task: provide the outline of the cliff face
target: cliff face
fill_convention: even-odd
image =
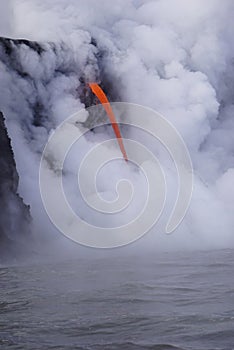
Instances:
[[[29,234],[30,228],[30,216],[29,209],[17,193],[19,176],[22,183],[22,188],[26,189],[28,180],[34,182],[35,188],[38,189],[38,181],[35,173],[39,167],[39,157],[43,150],[51,131],[64,119],[84,106],[88,107],[96,104],[96,99],[86,82],[98,81],[105,92],[109,92],[108,96],[109,100],[120,100],[116,94],[116,89],[109,76],[105,71],[105,53],[92,37],[74,46],[64,42],[49,43],[39,43],[21,39],[17,40],[0,37],[0,69],[1,73],[0,90],[0,110],[4,111],[6,120],[14,128],[9,132],[14,141],[14,145],[21,145],[21,149],[12,149],[2,113],[0,117],[0,200],[1,205],[0,214],[0,261],[2,252],[9,251],[9,247],[16,247],[17,251],[23,242],[32,242],[34,236]],[[37,210],[41,205],[41,199],[37,190],[33,193],[30,189],[27,193],[27,200],[34,206],[32,211],[37,222],[41,220],[40,208],[37,216]],[[80,124],[88,129],[94,128],[98,121],[91,114],[85,123],[82,119]],[[27,165],[28,172],[17,173],[14,157],[19,165],[22,159]],[[103,109],[103,118],[108,121],[105,111]]]
[[[30,222],[31,220],[29,207],[25,205],[22,199],[17,192],[19,179],[10,140],[7,131],[3,114],[0,111],[0,200],[1,204],[0,215],[0,261],[11,254],[17,255],[22,248],[21,247],[27,240],[30,230]]]
[[[82,45],[80,49],[82,53],[80,59],[76,49],[70,48],[64,43],[39,43],[26,40],[16,40],[0,37],[0,68],[2,79],[0,83],[0,110],[7,110],[9,114],[5,115],[5,119],[17,124],[22,132],[20,136],[16,135],[11,137],[24,138],[32,147],[30,154],[35,165],[38,153],[42,152],[50,131],[56,125],[53,115],[53,109],[58,107],[61,99],[68,99],[79,108],[80,104],[79,100],[87,106],[93,104],[94,95],[86,87],[87,80],[97,81],[99,73],[98,61],[99,57],[97,45],[92,39],[90,43]],[[28,254],[34,242],[33,236],[30,232],[30,213],[29,209],[17,193],[19,178],[13,152],[2,113],[0,117],[0,238],[0,262],[9,256],[10,258],[22,252]],[[63,97],[56,99],[54,93],[58,86],[59,96]],[[24,148],[21,153],[24,158]],[[41,199],[37,198],[39,203]]]

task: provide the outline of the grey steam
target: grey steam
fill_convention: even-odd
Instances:
[[[229,247],[234,244],[234,218],[233,214],[234,192],[233,180],[234,174],[234,145],[232,140],[234,131],[234,45],[233,40],[234,24],[233,20],[234,4],[232,0],[189,0],[118,0],[114,2],[102,0],[62,0],[58,1],[44,0],[14,0],[0,3],[0,110],[4,113],[19,176],[18,193],[30,208],[33,224],[33,234],[45,236],[50,239],[58,234],[48,219],[41,202],[38,181],[38,170],[42,152],[50,134],[62,121],[82,108],[91,106],[95,101],[87,86],[87,81],[99,82],[111,100],[136,103],[155,109],[166,117],[181,134],[189,150],[194,167],[195,178],[193,196],[189,210],[183,222],[172,236],[166,237],[162,232],[163,222],[145,237],[144,244],[167,247],[193,246],[198,247]],[[116,163],[113,167],[111,181],[109,173],[103,173],[100,180],[102,191],[108,193],[114,190],[112,179],[125,173],[123,166]],[[84,153],[94,143],[105,137],[103,129],[100,133],[90,132],[80,151]],[[156,144],[154,149],[162,163],[168,168],[168,182],[173,181],[174,172],[169,169],[174,166],[164,152],[159,151]],[[123,131],[147,146],[151,142],[135,130]],[[71,160],[66,169],[67,183],[75,171]],[[132,174],[133,182],[141,188],[143,179]],[[85,218],[85,209],[79,201],[74,200]],[[171,209],[174,194],[167,201],[167,207]],[[91,126],[81,120],[82,127]],[[133,212],[137,204],[133,204]]]

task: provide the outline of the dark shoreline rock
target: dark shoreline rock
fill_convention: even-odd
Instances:
[[[0,261],[11,255],[17,256],[22,250],[23,245],[26,244],[30,236],[30,229],[31,223],[30,208],[24,202],[17,192],[19,179],[10,139],[7,131],[3,114],[0,111],[0,187],[0,199],[1,203],[0,220]]]

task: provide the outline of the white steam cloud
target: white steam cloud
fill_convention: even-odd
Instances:
[[[233,180],[234,172],[234,149],[232,140],[234,131],[233,106],[234,85],[234,45],[233,40],[234,24],[233,20],[234,4],[232,0],[189,0],[155,0],[151,1],[131,0],[101,1],[89,0],[12,0],[14,18],[10,14],[10,7],[1,3],[1,34],[41,42],[42,52],[22,44],[15,46],[13,64],[9,62],[9,58],[2,50],[0,58],[1,81],[0,86],[0,109],[5,113],[20,176],[20,193],[31,206],[35,223],[41,228],[40,222],[45,222],[44,231],[51,230],[42,207],[38,185],[38,169],[41,153],[51,131],[67,117],[84,106],[79,97],[82,89],[82,80],[106,80],[112,89],[112,94],[123,101],[141,104],[159,111],[172,123],[181,134],[189,148],[195,171],[195,186],[190,209],[183,223],[171,237],[165,237],[159,233],[152,232],[147,239],[154,242],[156,246],[162,241],[166,245],[190,245],[213,247],[227,247],[234,243],[234,218],[232,213],[234,200]],[[135,130],[130,130],[132,136],[154,149],[161,161],[168,169],[168,180],[171,184],[175,175],[171,169],[172,165],[164,152]],[[77,151],[66,165],[66,181],[72,202],[81,207],[84,217],[85,210],[72,194],[70,180],[76,172],[74,161]],[[117,174],[132,178],[132,182],[141,187],[142,176],[134,173],[125,174],[126,170],[117,163],[113,165],[113,178]],[[94,142],[106,138],[104,134],[95,134],[83,141],[80,155],[84,154]],[[109,196],[114,187],[109,175],[103,173],[100,182],[101,190]],[[170,208],[175,196],[174,192],[167,203]],[[138,210],[139,195],[134,207]]]
[[[13,22],[13,9],[11,0],[6,1],[2,0],[0,2],[0,35],[5,36],[11,37],[13,33],[12,34]]]

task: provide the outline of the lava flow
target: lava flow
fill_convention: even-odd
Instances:
[[[110,120],[111,124],[116,136],[119,146],[125,160],[126,161],[128,161],[127,153],[126,152],[120,130],[113,111],[111,107],[110,103],[106,95],[99,85],[96,83],[89,83],[89,86],[94,94],[95,94],[103,106]]]

